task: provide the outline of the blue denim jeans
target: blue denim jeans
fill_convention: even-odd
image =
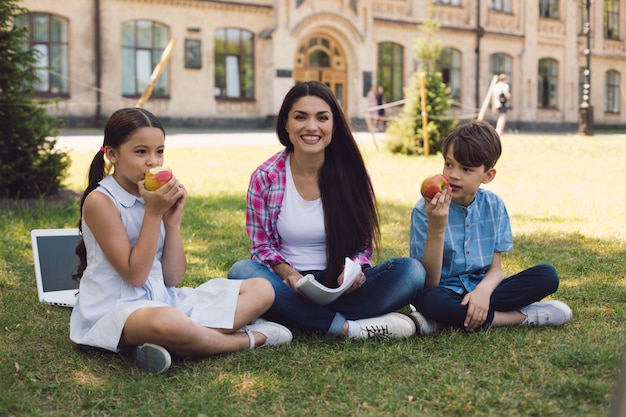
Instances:
[[[241,260],[234,264],[228,273],[228,279],[245,279],[255,277],[262,277],[270,281],[275,291],[276,297],[272,307],[264,314],[263,318],[310,333],[318,332],[325,333],[330,339],[339,335],[346,320],[354,320],[382,315],[399,309],[409,304],[423,288],[425,280],[425,270],[419,262],[410,258],[394,258],[363,271],[367,279],[360,288],[348,294],[344,294],[330,304],[320,305],[297,293],[280,279],[281,278],[263,264],[252,260]]]
[[[552,265],[542,264],[525,270],[517,274],[504,279],[492,293],[488,314],[482,328],[488,328],[492,323],[495,311],[504,312],[517,310],[530,304],[536,302],[553,293],[558,289],[559,279],[557,272]],[[445,287],[438,286],[427,288],[419,294],[413,305],[427,318],[434,320],[445,326],[464,330],[464,321],[469,307],[460,305],[465,294],[459,294]]]

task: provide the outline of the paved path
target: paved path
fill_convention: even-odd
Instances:
[[[263,146],[280,145],[274,131],[265,131],[223,132],[185,132],[167,131],[166,142],[166,148],[187,147],[216,147],[239,146]],[[71,132],[67,133],[61,133],[57,139],[57,148],[66,151],[87,151],[92,150],[96,152],[102,144],[103,135],[99,133],[78,133]],[[372,135],[367,132],[355,132],[354,134],[357,141],[372,141]],[[376,133],[377,142],[383,138],[384,133]]]

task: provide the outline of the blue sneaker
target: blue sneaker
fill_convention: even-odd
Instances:
[[[171,364],[171,357],[169,352],[164,347],[150,343],[146,343],[135,348],[134,354],[138,367],[144,370],[156,374],[162,373],[168,370]]]

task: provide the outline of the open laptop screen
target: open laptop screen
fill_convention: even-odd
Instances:
[[[80,238],[78,229],[36,229],[31,232],[35,271],[40,301],[50,301],[45,299],[47,294],[55,293],[61,291],[77,292],[78,286],[71,276],[79,264],[79,260],[74,250]]]

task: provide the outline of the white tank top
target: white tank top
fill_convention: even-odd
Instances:
[[[290,167],[290,157],[288,156],[286,162],[286,187],[282,205],[277,224],[277,229],[281,239],[281,252],[292,264],[296,270],[302,271],[311,270],[324,270],[327,264],[326,253],[326,238],[324,224],[324,216],[321,198],[311,201],[304,200],[298,192],[293,179]]]

